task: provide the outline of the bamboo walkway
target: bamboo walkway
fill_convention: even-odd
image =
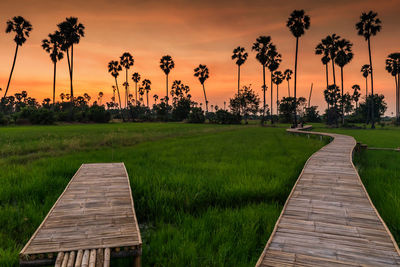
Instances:
[[[79,169],[37,230],[20,253],[20,265],[46,265],[53,264],[64,267],[80,266],[84,267],[91,266],[109,266],[111,257],[134,256],[136,265],[140,265],[140,259],[142,242],[135,213],[129,180],[125,167],[123,163],[104,163],[102,164],[83,164]]]
[[[353,137],[342,135],[300,131],[300,129],[289,129],[288,132],[297,133],[316,134],[334,137],[333,141],[311,156],[307,162],[288,198],[267,244],[256,265],[257,267],[272,266],[400,266],[400,252],[394,239],[373,205],[352,162],[352,153],[356,143]]]

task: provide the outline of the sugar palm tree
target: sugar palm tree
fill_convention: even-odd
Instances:
[[[261,36],[257,38],[255,43],[253,44],[252,49],[253,51],[257,52],[256,57],[256,58],[262,66],[263,82],[262,91],[263,89],[263,102],[262,117],[261,124],[264,124],[265,119],[266,103],[266,92],[267,88],[265,80],[265,70],[268,58],[267,54],[270,49],[272,44],[271,41],[271,37],[269,36]]]
[[[324,39],[322,41],[327,48],[329,52],[329,58],[332,64],[332,72],[334,85],[336,85],[336,78],[335,65],[335,61],[338,51],[338,43],[340,39],[340,36],[335,34],[331,34],[333,35],[329,35]]]
[[[371,68],[369,64],[364,64],[361,68],[361,72],[364,78],[365,78],[366,84],[366,92],[365,94],[367,98],[368,95],[368,77],[371,72]]]
[[[114,77],[116,86],[115,88],[116,88],[119,100],[119,107],[121,114],[123,121],[124,119],[124,117],[121,110],[121,100],[120,93],[118,85],[117,77],[119,76],[119,72],[122,71],[122,68],[118,61],[110,61],[108,64],[108,72]]]
[[[389,54],[386,60],[386,70],[394,77],[395,81],[395,88],[396,94],[395,92],[396,98],[396,116],[397,122],[400,122],[400,88],[399,84],[400,80],[400,53],[392,53],[390,54]]]
[[[371,94],[374,95],[373,72],[373,68],[371,52],[371,46],[370,42],[371,36],[375,36],[381,29],[381,20],[377,17],[377,13],[373,12],[372,10],[367,13],[363,13],[360,17],[360,21],[356,25],[356,27],[358,34],[364,37],[368,44],[369,59],[371,70]],[[371,129],[375,128],[374,105],[374,100],[372,96],[371,101],[371,110],[372,122]]]
[[[290,82],[289,82],[292,76],[293,72],[291,69],[286,69],[284,72],[284,76],[287,82],[288,86],[288,97],[290,97]]]
[[[342,124],[344,124],[344,116],[345,112],[344,111],[344,89],[343,70],[344,66],[348,64],[352,59],[353,57],[352,46],[353,44],[349,41],[345,39],[342,39],[337,42],[337,54],[335,59],[335,63],[341,68],[341,100],[342,120]]]
[[[128,89],[129,85],[128,80],[128,71],[133,64],[134,64],[134,60],[131,54],[127,52],[125,52],[120,58],[120,65],[124,68],[125,68],[126,73],[125,90],[125,107],[129,106],[128,105],[128,97],[129,93]]]
[[[194,76],[198,78],[203,88],[203,91],[205,100],[206,108],[206,112],[208,112],[208,102],[207,98],[204,84],[205,82],[209,77],[209,70],[207,66],[205,65],[200,64],[197,68],[194,69]]]
[[[12,19],[7,21],[6,33],[11,33],[11,32],[15,33],[14,40],[15,44],[16,42],[16,47],[12,66],[11,70],[6,89],[4,95],[4,97],[6,97],[8,92],[10,83],[15,65],[16,60],[18,52],[18,48],[23,45],[29,36],[29,35],[32,30],[32,26],[30,22],[26,20],[21,16],[17,16],[12,18]]]
[[[304,10],[294,10],[291,14],[287,22],[287,26],[290,30],[293,35],[296,39],[295,65],[294,89],[294,102],[296,107],[294,109],[294,125],[297,126],[297,69],[298,47],[298,41],[301,36],[305,34],[305,30],[309,29],[310,25],[310,18],[309,16],[305,14]]]
[[[245,52],[245,48],[239,46],[233,50],[232,60],[236,60],[236,62],[235,62],[238,66],[238,93],[239,95],[240,85],[240,66],[244,64],[247,59],[249,53]]]
[[[137,105],[137,95],[138,91],[137,84],[140,82],[141,78],[140,74],[136,72],[132,74],[132,79],[135,83],[135,105]]]
[[[74,98],[73,85],[73,72],[74,56],[73,58],[74,50],[74,44],[79,44],[81,37],[84,37],[84,32],[85,28],[83,24],[78,22],[78,18],[74,17],[68,17],[65,21],[58,24],[59,31],[63,37],[64,44],[63,45],[63,50],[66,51],[67,55],[68,64],[70,79],[71,100],[72,102]]]
[[[142,86],[146,93],[147,103],[147,107],[149,107],[149,100],[148,96],[149,92],[151,89],[151,81],[147,79],[144,79],[142,82]]]
[[[102,99],[104,95],[103,92],[99,92],[98,97],[99,104],[101,107],[102,103]]]
[[[281,54],[278,53],[275,45],[271,45],[271,46],[267,54],[268,59],[266,64],[270,72],[271,80],[271,105],[270,109],[271,119],[271,124],[273,124],[274,123],[273,118],[273,72],[278,69],[280,64],[282,60],[281,58]]]
[[[173,69],[175,66],[175,64],[171,56],[169,55],[165,55],[167,56],[163,56],[160,61],[160,67],[164,72],[166,76],[166,103],[168,107],[168,99],[169,101],[168,94],[168,76],[172,68]]]
[[[279,115],[279,84],[281,84],[285,78],[285,75],[280,71],[275,71],[273,74],[273,81],[276,85],[277,89],[276,87],[277,94],[276,95],[277,115]]]
[[[358,107],[358,103],[360,96],[360,92],[359,94],[360,88],[361,87],[357,84],[356,84],[352,86],[353,92],[352,99],[355,101],[356,105],[356,110]]]
[[[157,96],[159,95],[155,94],[153,96],[155,103],[155,105],[157,105],[157,101],[159,97]]]
[[[326,41],[326,39],[324,39],[316,46],[315,50],[315,54],[318,55],[322,55],[321,60],[322,64],[325,65],[326,73],[326,88],[328,88],[329,84],[328,65],[329,62],[331,61],[330,56],[330,48]]]
[[[64,55],[61,48],[62,48],[62,38],[59,32],[57,30],[54,34],[50,34],[48,35],[48,39],[44,39],[42,42],[42,48],[48,53],[49,53],[54,66],[53,77],[53,106],[55,103],[55,97],[56,77],[56,63],[63,58]]]

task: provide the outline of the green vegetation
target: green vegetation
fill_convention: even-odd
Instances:
[[[0,209],[0,266],[16,265],[19,252],[41,222],[80,165],[91,162],[125,162],[130,177],[137,215],[143,238],[143,266],[247,266],[255,264],[267,241],[287,197],[307,158],[325,143],[318,140],[286,134],[284,128],[269,128],[254,126],[167,123],[143,123],[139,124],[94,124],[78,125],[11,127],[1,128],[0,135],[1,166]]]

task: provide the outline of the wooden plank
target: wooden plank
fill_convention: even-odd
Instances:
[[[110,255],[111,253],[110,248],[105,248],[104,253],[104,267],[109,267],[110,265]]]
[[[332,137],[333,141],[312,155],[306,163],[287,200],[265,248],[256,265],[257,267],[266,266],[363,266],[367,265],[378,266],[400,266],[400,254],[399,249],[390,232],[373,205],[352,162],[352,152],[355,146],[354,138],[342,135],[306,132],[308,134],[319,134]],[[301,133],[300,129],[290,129],[288,132]]]

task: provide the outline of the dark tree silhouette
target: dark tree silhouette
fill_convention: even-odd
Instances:
[[[135,83],[135,105],[137,105],[137,100],[138,102],[137,95],[138,91],[137,84],[140,82],[141,78],[140,74],[136,72],[132,74],[132,79]]]
[[[322,55],[321,60],[322,64],[325,65],[326,73],[326,86],[328,89],[329,84],[328,65],[329,62],[331,61],[330,54],[331,53],[329,44],[328,44],[326,39],[322,39],[320,43],[316,46],[315,50],[315,54],[318,55]]]
[[[173,69],[175,66],[175,64],[171,56],[169,55],[165,55],[167,56],[163,56],[160,61],[160,67],[164,72],[166,76],[166,103],[168,107],[168,99],[169,101],[168,92],[168,76],[172,68]]]
[[[343,99],[344,101],[344,87],[343,74],[343,70],[344,66],[348,64],[352,59],[353,58],[352,47],[352,43],[346,39],[342,39],[337,42],[337,54],[335,59],[335,63],[341,68],[341,102],[342,120],[342,124],[344,124],[344,114],[345,116],[344,104]]]
[[[131,54],[127,52],[125,52],[120,58],[120,65],[124,68],[125,68],[126,73],[125,90],[125,107],[129,106],[128,105],[128,97],[129,93],[128,89],[129,85],[128,80],[128,71],[133,64],[134,64],[134,60]]]
[[[78,18],[74,17],[69,17],[63,22],[58,25],[59,30],[63,38],[63,51],[66,51],[67,55],[68,64],[70,80],[71,100],[72,101],[74,100],[73,83],[73,69],[74,59],[73,55],[74,51],[74,44],[79,44],[81,37],[84,37],[84,32],[85,28],[84,25],[78,22]]]
[[[99,92],[98,97],[99,104],[101,107],[102,103],[102,99],[104,95],[103,92]]]
[[[155,103],[155,105],[157,105],[157,101],[159,97],[157,96],[159,95],[155,94],[153,96]]]
[[[361,89],[359,85],[357,84],[356,84],[352,86],[353,92],[352,98],[355,102],[356,104],[356,108],[357,110],[358,106],[359,99],[361,95],[359,92]]]
[[[267,87],[265,81],[265,70],[268,58],[268,52],[270,49],[272,45],[270,36],[261,36],[257,38],[255,43],[253,44],[252,49],[253,51],[257,52],[256,57],[256,58],[262,66],[263,80],[263,84],[262,88],[263,92],[263,100],[262,117],[261,124],[264,124],[265,119],[266,99],[266,93]]]
[[[4,94],[4,98],[6,97],[8,92],[16,60],[19,46],[22,46],[25,42],[29,36],[29,35],[32,30],[32,26],[30,22],[26,20],[21,16],[17,16],[12,18],[12,19],[7,21],[6,33],[11,33],[11,32],[15,33],[14,40],[15,44],[16,42],[16,47],[12,66],[11,70],[6,89]]]
[[[124,119],[124,118],[123,114],[121,110],[121,100],[120,93],[118,85],[117,78],[119,76],[119,72],[122,71],[122,68],[118,61],[110,61],[108,64],[108,72],[115,78],[115,82],[118,95],[119,101],[119,107],[123,121]]]
[[[277,88],[276,89],[277,93],[276,96],[277,114],[278,116],[279,114],[279,84],[281,84],[285,78],[285,75],[280,71],[274,71],[272,79],[273,79],[273,83],[275,83]]]
[[[144,79],[142,82],[142,86],[144,90],[146,93],[147,103],[147,107],[149,107],[149,100],[148,96],[149,92],[151,89],[151,81],[147,79]]]
[[[207,98],[204,84],[205,82],[209,77],[209,70],[206,65],[204,65],[200,64],[197,68],[194,69],[194,76],[198,78],[203,88],[203,90],[206,106],[206,112],[208,112],[208,102]]]
[[[371,70],[371,94],[374,95],[373,71],[371,51],[371,46],[370,42],[371,36],[375,36],[381,29],[381,20],[377,17],[377,13],[371,11],[367,13],[363,13],[360,17],[360,21],[356,24],[356,28],[359,35],[363,36],[368,43],[368,47],[369,59]],[[374,99],[372,96],[371,101],[371,114],[372,122],[371,129],[375,128],[374,104]]]
[[[53,34],[48,34],[48,39],[44,39],[42,42],[42,48],[49,54],[54,66],[53,77],[53,106],[55,103],[55,99],[56,77],[56,63],[63,58],[64,55],[62,51],[62,38],[60,34],[61,33],[57,31]]]
[[[240,86],[240,68],[245,62],[247,60],[248,54],[245,50],[245,48],[239,46],[233,50],[232,60],[236,60],[236,62],[235,62],[238,66],[238,92],[239,94]]]
[[[284,71],[284,75],[288,85],[288,97],[290,97],[290,82],[289,82],[292,76],[293,72],[291,69],[287,69]]]
[[[267,61],[266,65],[268,68],[270,72],[271,80],[271,89],[270,87],[271,95],[271,105],[270,109],[271,117],[271,123],[272,125],[274,123],[273,118],[273,72],[278,69],[280,64],[282,60],[281,58],[281,54],[278,53],[275,45],[271,44],[270,48],[267,53]]]
[[[309,16],[305,14],[304,10],[294,10],[291,14],[287,22],[287,26],[290,30],[293,35],[296,39],[295,65],[294,89],[294,101],[297,106],[297,68],[298,48],[298,41],[301,36],[305,34],[305,30],[309,29],[310,25],[310,18]],[[294,126],[297,127],[297,108],[295,108],[294,111]]]
[[[329,50],[329,57],[332,64],[332,72],[334,85],[337,85],[336,80],[335,61],[337,54],[338,50],[338,46],[337,43],[339,42],[340,38],[341,37],[335,34],[333,34],[328,36],[324,39],[322,40],[326,43],[325,44]]]
[[[386,70],[394,77],[395,81],[395,88],[396,94],[395,92],[396,98],[396,118],[397,122],[400,122],[400,84],[399,86],[400,78],[400,53],[392,53],[390,54],[389,54],[386,60]]]
[[[371,72],[371,68],[369,64],[364,64],[361,68],[361,72],[362,74],[365,79],[366,83],[366,87],[365,87],[366,89],[365,94],[367,98],[368,94],[368,77]]]

